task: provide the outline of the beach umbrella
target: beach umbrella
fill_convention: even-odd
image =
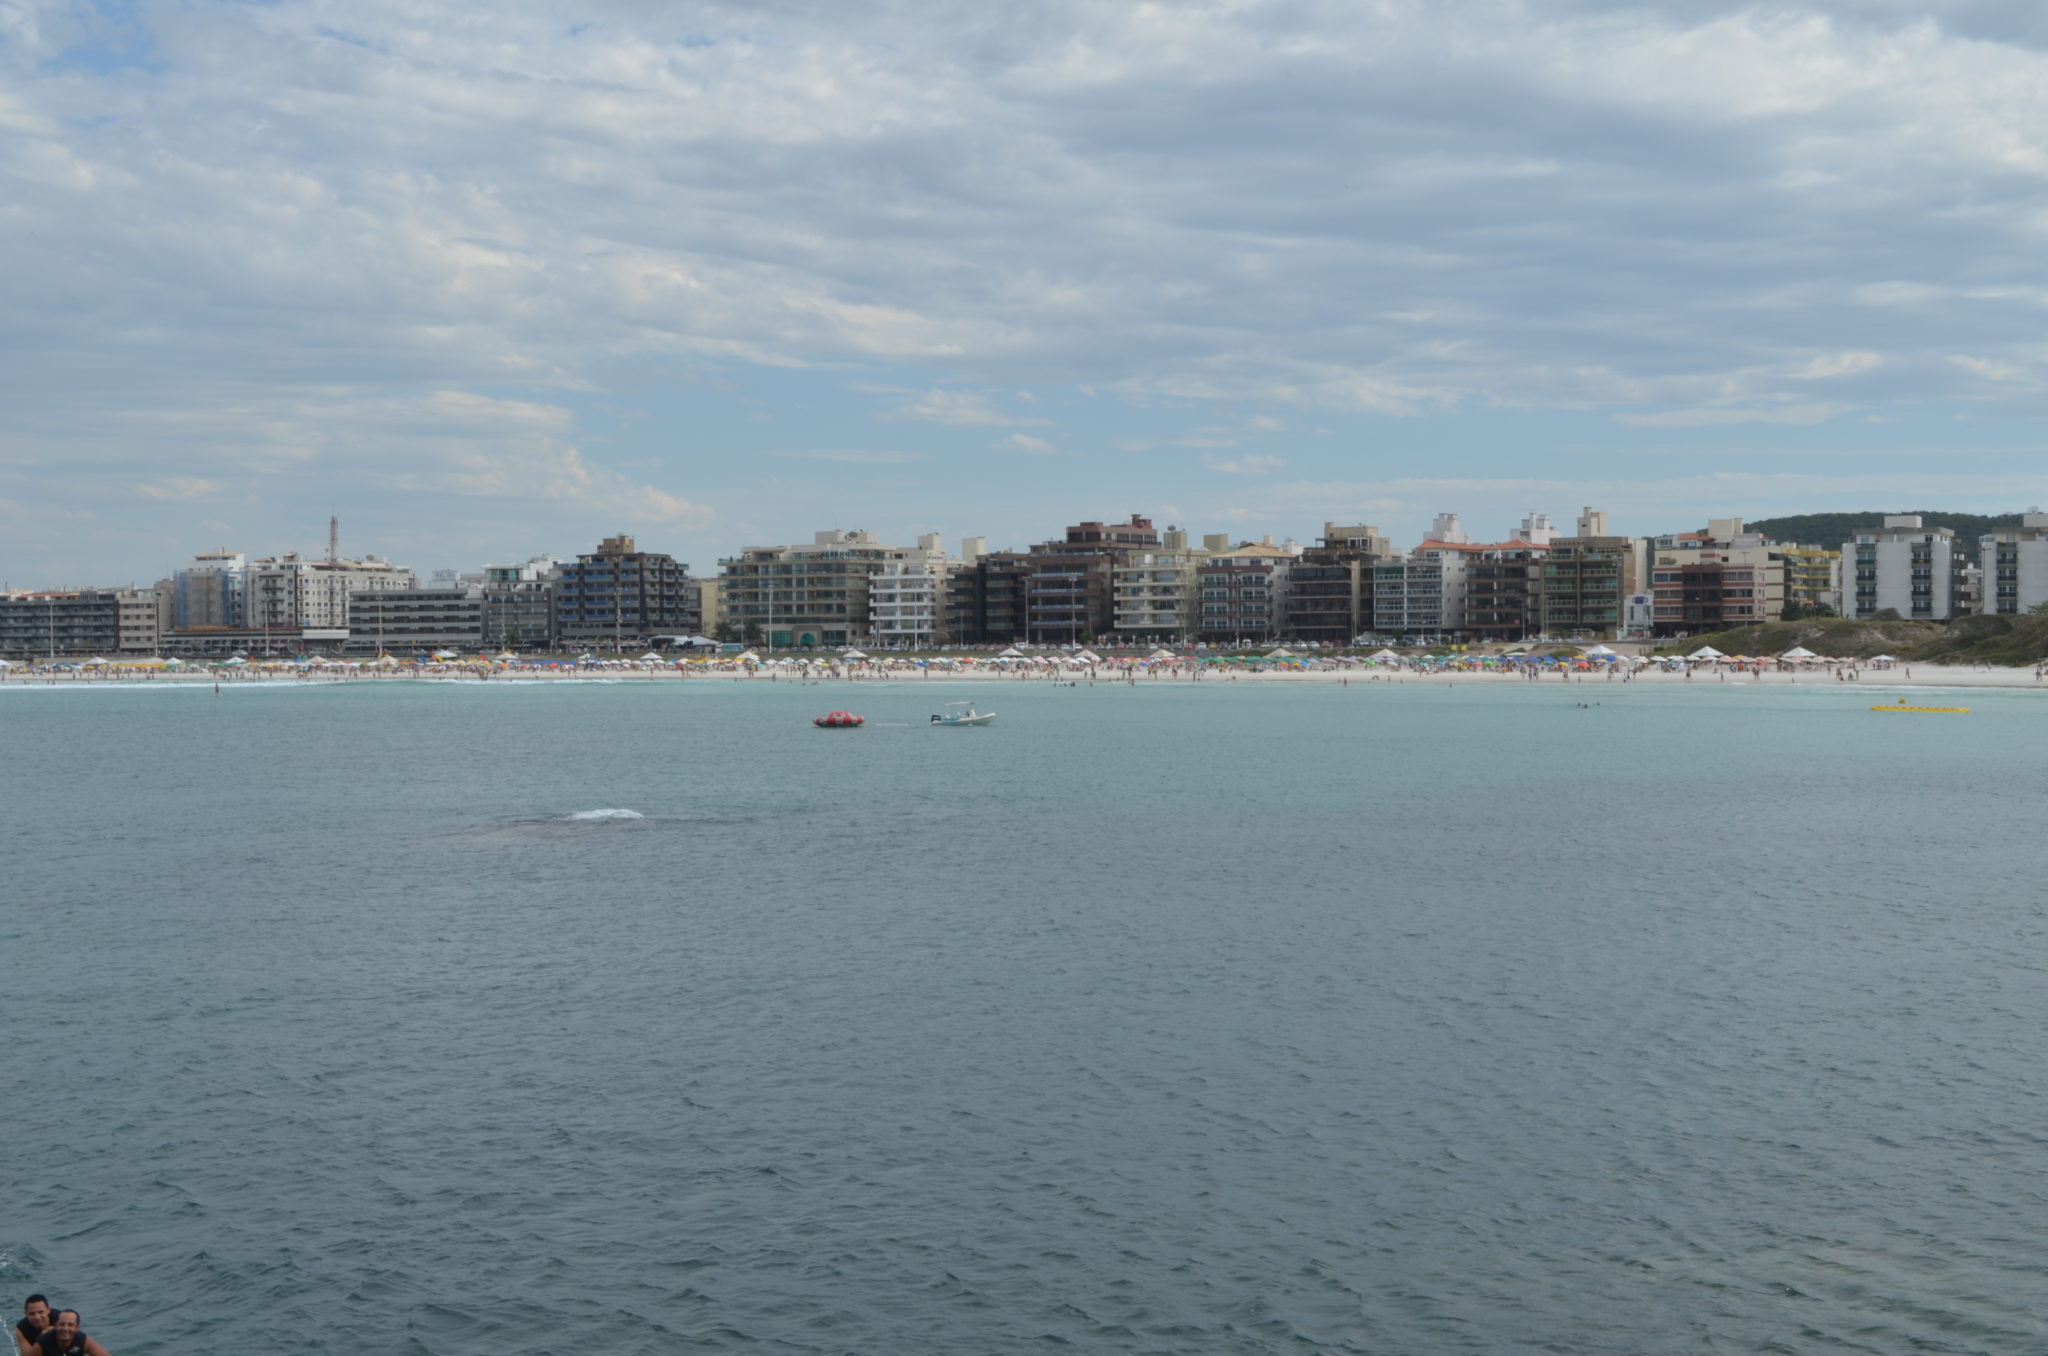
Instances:
[[[851,660],[865,660],[870,657],[857,649],[850,648],[842,652],[841,658]]]
[[[1721,652],[1709,646],[1704,646],[1684,657],[1691,660],[1718,660],[1728,657]]]

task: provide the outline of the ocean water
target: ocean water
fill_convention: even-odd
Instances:
[[[2048,1174],[2048,915],[2040,882],[2048,695],[1973,692],[1969,717],[1871,716],[1878,687],[1570,684],[777,685],[705,683],[0,688],[0,928],[9,1134],[0,1165],[0,1298],[47,1290],[122,1356],[234,1346],[281,1352],[906,1353],[2009,1353],[2048,1350],[2041,1222]],[[987,730],[931,731],[927,714],[963,694],[1001,714]],[[869,717],[863,731],[820,732],[808,718],[842,705]]]

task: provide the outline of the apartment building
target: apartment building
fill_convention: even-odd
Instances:
[[[1197,569],[1204,553],[1190,548],[1187,531],[1171,527],[1164,533],[1160,551],[1128,554],[1112,566],[1113,634],[1126,643],[1185,643],[1197,634],[1200,590]]]
[[[1887,515],[1880,528],[1859,533],[1843,546],[1843,614],[1864,620],[1881,611],[1894,610],[1905,619],[1946,621],[1967,611],[1970,579],[1967,560],[1949,528],[1927,528],[1919,515]],[[1991,581],[1996,599],[1995,568]]]
[[[1787,598],[1787,560],[1785,552],[1758,534],[1746,532],[1742,519],[1712,519],[1703,531],[1667,535],[1653,539],[1649,546],[1653,634],[1661,636],[1687,634],[1779,620]]]
[[[1373,569],[1396,556],[1391,541],[1374,525],[1343,526],[1325,521],[1322,538],[1296,558],[1289,572],[1284,633],[1295,640],[1347,646],[1372,627]]]
[[[563,645],[636,646],[657,635],[692,634],[699,628],[695,594],[686,565],[665,553],[640,551],[634,538],[624,534],[603,540],[597,549],[561,566],[554,592],[555,637]]]
[[[359,560],[333,556],[317,559],[287,552],[279,557],[255,559],[246,566],[244,625],[252,630],[268,633],[306,630],[342,632],[349,627],[349,601],[354,593],[409,589],[417,583],[411,571],[372,554]]]
[[[1841,586],[1841,552],[1816,545],[1796,544],[1780,544],[1777,549],[1783,559],[1785,571],[1785,601],[1788,606],[1796,603],[1810,612],[1822,609],[1839,615],[1842,609]]]
[[[2023,514],[2020,528],[1983,535],[1979,541],[1979,561],[1983,591],[1982,609],[1989,613],[2011,615],[2028,612],[2048,601],[2048,513],[2032,510]]]
[[[1133,554],[1158,553],[1164,543],[1150,519],[1135,514],[1125,523],[1108,524],[1094,520],[1068,527],[1063,537],[1030,547],[1031,568],[1025,580],[1026,635],[1033,642],[1043,644],[1073,644],[1110,633],[1115,621],[1114,573],[1116,566]]]
[[[174,573],[174,596],[171,626],[180,628],[203,627],[234,627],[244,625],[246,616],[245,599],[247,562],[243,554],[222,547],[215,551],[198,553],[186,567]]]
[[[1543,563],[1543,626],[1546,633],[1560,637],[1615,638],[1624,624],[1624,603],[1648,574],[1644,542],[1610,533],[1607,512],[1583,509],[1575,535],[1553,538]]]
[[[174,578],[161,580],[153,588],[116,590],[117,634],[115,649],[128,656],[153,655],[160,651],[166,633],[172,628],[176,587]]]
[[[745,548],[738,556],[720,561],[721,606],[728,621],[738,627],[742,640],[778,648],[840,647],[871,642],[871,578],[886,565],[917,557],[920,548],[885,545],[869,530],[834,530],[815,532],[813,543]]]
[[[1015,551],[988,552],[982,539],[974,538],[964,544],[962,565],[949,576],[945,603],[948,634],[955,643],[974,645],[1008,645],[1027,639],[1026,583],[1033,567],[1029,554]]]
[[[945,556],[938,534],[921,535],[915,552],[885,562],[869,577],[869,642],[883,646],[930,647],[946,637],[946,592],[949,573],[961,563]]]
[[[1496,642],[1525,640],[1542,631],[1542,565],[1550,547],[1520,539],[1496,544],[1466,548],[1462,633],[1475,640]]]
[[[120,633],[119,593],[111,588],[0,593],[0,654],[27,657],[103,657],[118,649]]]
[[[351,595],[351,631],[346,648],[361,652],[410,654],[445,649],[476,652],[484,646],[485,589],[481,584],[462,584],[407,590],[364,590]]]
[[[1260,542],[1242,542],[1233,547],[1206,552],[1195,566],[1199,597],[1196,632],[1201,640],[1212,645],[1262,645],[1282,640],[1290,573],[1298,552],[1265,538]]]
[[[561,575],[561,562],[543,554],[523,562],[485,565],[481,587],[481,644],[492,650],[551,650],[556,644],[556,591]]]

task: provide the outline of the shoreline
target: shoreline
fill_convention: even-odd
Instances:
[[[1339,668],[1197,667],[1178,665],[1156,670],[1131,670],[1118,666],[1055,670],[946,669],[870,667],[810,672],[763,668],[667,669],[477,669],[469,666],[304,672],[257,670],[186,672],[122,668],[45,671],[17,669],[0,671],[0,689],[103,687],[303,687],[395,682],[490,683],[654,683],[692,685],[717,682],[784,683],[804,686],[925,683],[1101,685],[1146,686],[1188,683],[1314,684],[1348,686],[1393,684],[1622,686],[1643,683],[1664,687],[1859,689],[1881,691],[1921,689],[2048,690],[2048,682],[2031,667],[1967,667],[1924,664],[1838,673],[1826,669],[1749,672],[1700,665],[1689,673],[1650,667],[1615,672],[1558,670],[1534,676],[1519,671]]]

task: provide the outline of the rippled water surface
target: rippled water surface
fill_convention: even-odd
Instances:
[[[46,1289],[122,1356],[228,1347],[270,1351],[920,1353],[1990,1352],[2042,1351],[2048,923],[2040,885],[2048,695],[1972,693],[1970,717],[1872,717],[1873,691],[1600,685],[974,687],[995,727],[935,732],[922,723],[957,687],[787,684],[0,688],[0,917],[9,1102],[0,1300]],[[808,717],[844,705],[869,717],[863,731],[817,732]]]

